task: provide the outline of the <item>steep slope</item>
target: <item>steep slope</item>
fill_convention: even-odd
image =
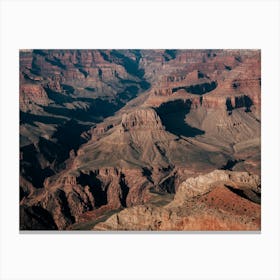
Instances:
[[[173,201],[162,207],[157,206],[150,204],[132,207],[113,215],[104,222],[101,222],[94,226],[93,230],[260,230],[260,207],[259,203],[260,187],[260,180],[258,176],[249,174],[245,172],[237,172],[216,170],[212,172],[195,178],[189,178],[180,185]]]
[[[26,50],[20,52],[20,132],[21,172],[21,192],[24,196],[31,192],[32,187],[42,189],[45,178],[54,175],[67,167],[66,160],[73,156],[81,144],[86,142],[88,136],[87,131],[105,118],[113,114],[139,93],[149,88],[149,84],[143,76],[144,71],[139,68],[139,55],[136,51],[92,50]]]

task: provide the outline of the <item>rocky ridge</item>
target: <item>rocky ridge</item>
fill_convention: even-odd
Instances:
[[[125,209],[118,213],[111,216],[107,221],[98,224],[92,229],[97,230],[164,230],[170,231],[179,230],[260,230],[260,209],[258,195],[260,192],[260,178],[256,175],[251,175],[246,172],[238,172],[215,170],[213,172],[193,178],[189,178],[180,185],[173,201],[163,207],[147,204]],[[242,198],[235,194],[239,192],[243,194]]]

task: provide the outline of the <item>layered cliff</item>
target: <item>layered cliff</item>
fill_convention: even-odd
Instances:
[[[193,178],[189,178],[180,185],[173,201],[162,207],[149,204],[129,208],[111,216],[107,221],[99,223],[92,229],[97,230],[165,230],[169,231],[178,230],[260,230],[260,177],[244,172],[236,172],[216,170],[213,172]]]

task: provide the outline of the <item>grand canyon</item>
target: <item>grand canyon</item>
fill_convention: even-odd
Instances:
[[[19,194],[20,230],[146,231],[261,231],[261,51],[251,49],[143,49],[57,50],[22,49],[19,53],[20,155]]]

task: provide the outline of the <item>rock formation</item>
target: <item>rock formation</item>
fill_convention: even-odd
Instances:
[[[180,185],[173,201],[163,207],[156,206],[151,204],[136,206],[124,210],[111,216],[107,221],[99,223],[92,229],[97,230],[166,230],[170,231],[175,230],[260,230],[260,178],[256,175],[251,175],[246,172],[238,172],[215,170],[213,172],[193,178],[189,178]]]

